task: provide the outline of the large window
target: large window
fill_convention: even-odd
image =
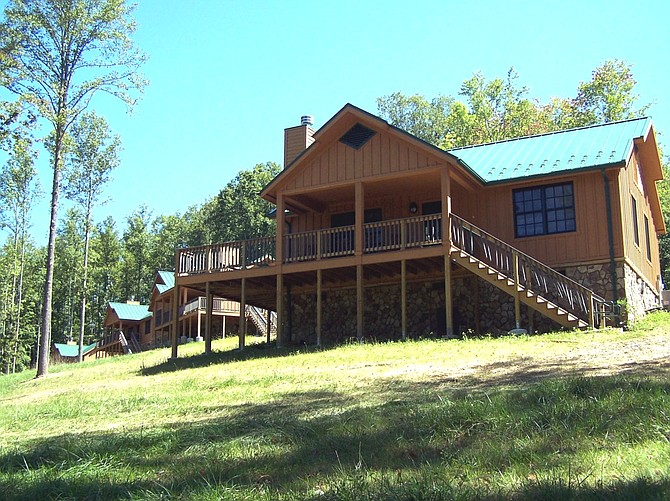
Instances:
[[[651,246],[650,237],[649,222],[648,218],[645,214],[644,217],[644,228],[645,234],[646,248],[646,252],[647,260],[651,261],[652,257],[651,252]]]
[[[523,237],[576,231],[573,186],[571,182],[559,184],[513,190],[515,226],[515,237]]]

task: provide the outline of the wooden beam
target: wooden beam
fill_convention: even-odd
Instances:
[[[213,296],[210,289],[210,283],[208,280],[206,283],[206,303],[205,342],[205,354],[211,354],[212,350],[212,324],[213,302]]]
[[[441,195],[442,217],[442,242],[444,247],[446,247],[446,252],[448,253],[451,246],[450,219],[451,209],[451,192],[450,194],[451,184],[449,166],[446,166],[440,171],[441,175]]]
[[[401,338],[403,341],[406,340],[407,332],[407,294],[406,271],[406,260],[402,260],[401,263]]]
[[[362,182],[358,181],[355,185],[355,255],[359,256],[363,254],[364,243],[363,240],[364,234],[363,230],[364,218],[364,191]]]
[[[360,263],[358,266],[357,264],[356,283],[356,289],[357,311],[357,337],[359,341],[363,341],[364,332],[364,328],[363,324],[364,318],[364,298],[363,275],[363,267]]]
[[[242,277],[241,282],[240,296],[239,325],[239,349],[243,350],[245,346],[246,328],[246,279]]]
[[[179,322],[178,315],[179,289],[179,285],[175,282],[173,297],[171,306],[172,316],[172,347],[171,358],[175,359],[178,358],[178,326]]]
[[[280,269],[277,275],[276,288],[276,301],[277,323],[277,348],[282,347],[284,342],[283,335],[283,290],[283,275]]]
[[[276,233],[275,256],[277,264],[280,265],[283,263],[283,246],[284,226],[285,216],[284,212],[285,210],[284,197],[282,193],[279,193],[277,197],[277,201],[276,208],[277,206],[276,219]]]
[[[268,307],[268,309],[266,309],[266,343],[269,344],[271,339],[271,311]],[[224,318],[225,320],[225,315]]]
[[[446,336],[453,336],[453,315],[452,294],[451,265],[451,261],[449,253],[444,254],[444,271],[445,293]]]
[[[316,342],[317,346],[321,346],[322,326],[322,270],[317,268],[316,285]]]

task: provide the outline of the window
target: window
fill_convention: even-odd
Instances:
[[[649,228],[649,221],[647,216],[645,214],[644,219],[644,228],[645,234],[646,248],[646,252],[647,260],[651,261],[652,258],[651,253],[650,237]]]
[[[515,234],[517,238],[530,236],[552,234],[576,231],[576,226],[573,187],[572,182],[560,184],[519,189],[513,191],[515,226]]]
[[[632,208],[632,212],[634,237],[634,242],[638,247],[640,243],[639,234],[638,218],[637,207],[636,199],[631,195]]]

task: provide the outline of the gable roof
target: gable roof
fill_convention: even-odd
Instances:
[[[141,321],[151,317],[152,313],[148,309],[148,305],[122,303],[118,302],[109,302],[109,308],[114,311],[119,320],[136,321]]]
[[[166,271],[158,271],[157,274],[155,285],[159,293],[162,294],[168,291],[174,287],[175,283],[174,272]]]
[[[438,158],[442,161],[461,166],[466,177],[472,181],[482,183],[483,181],[477,173],[466,165],[456,156],[415,136],[410,133],[391,124],[377,116],[347,102],[341,109],[313,134],[313,143],[303,151],[272,180],[261,191],[261,197],[272,202],[276,200],[276,193],[280,184],[284,183],[286,179],[291,177],[300,166],[308,161],[310,156],[318,155],[326,143],[338,141],[347,130],[342,130],[343,123],[348,128],[358,123],[370,128],[377,132],[385,131],[418,149],[434,158]]]
[[[54,343],[54,347],[58,352],[61,357],[77,357],[79,349],[77,344],[70,344]],[[83,347],[82,354],[86,354],[92,350],[96,347],[96,342],[91,344]]]
[[[448,150],[459,158],[488,183],[505,182],[513,179],[556,174],[562,172],[624,165],[630,156],[635,138],[644,137],[650,132],[651,121],[648,117],[628,120],[567,130]]]

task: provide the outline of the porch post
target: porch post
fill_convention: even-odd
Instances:
[[[283,276],[281,272],[281,266],[278,271],[276,285],[276,301],[277,323],[277,347],[279,348],[283,346],[283,287]]]
[[[271,310],[268,308],[266,311],[266,343],[268,344],[270,343],[271,331]]]
[[[285,216],[284,218],[285,207],[283,194],[279,193],[277,196],[276,207],[276,232],[275,257],[277,266],[281,267],[283,260],[283,246],[284,224]]]
[[[241,282],[240,298],[239,323],[239,349],[243,350],[245,346],[246,326],[246,279],[242,277]]]
[[[406,340],[407,330],[407,295],[406,272],[406,260],[402,259],[401,262],[401,338],[403,341]]]
[[[362,182],[358,181],[355,185],[355,255],[359,256],[363,254],[364,244],[363,238],[364,236],[363,228],[364,220],[364,190]]]
[[[222,316],[222,339],[225,339],[226,318],[225,312]]]
[[[442,225],[442,243],[444,251],[444,269],[445,291],[446,336],[451,336],[453,333],[453,314],[452,295],[451,264],[450,254],[451,250],[451,227],[450,222],[451,206],[450,179],[448,165],[441,170],[441,191]]]
[[[174,291],[171,308],[172,314],[172,349],[171,358],[176,359],[178,356],[178,331],[179,323],[178,314],[179,292],[179,286],[175,282]]]
[[[364,329],[363,323],[364,319],[364,299],[363,276],[363,265],[358,263],[357,268],[357,282],[356,289],[357,311],[357,338],[359,341],[363,341]]]
[[[321,346],[322,326],[322,270],[317,268],[316,277],[316,341],[317,346]]]
[[[513,265],[515,293],[514,297],[515,313],[515,328],[520,330],[521,326],[521,313],[520,292],[519,279],[520,275],[519,270],[519,258],[518,254],[515,250],[513,253]]]
[[[198,303],[198,308],[196,309],[197,317],[197,326],[196,337],[201,337],[201,331],[202,325],[201,327],[202,321],[201,316],[201,312],[199,306],[200,306]]]
[[[210,287],[210,283],[208,280],[206,283],[206,310],[205,333],[205,354],[211,354],[212,350],[212,321],[213,303],[213,299]]]

